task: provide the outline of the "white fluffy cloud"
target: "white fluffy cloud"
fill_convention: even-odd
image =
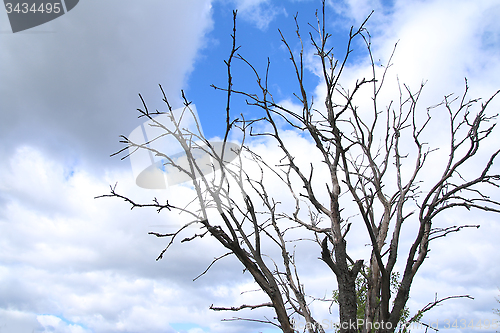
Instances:
[[[212,274],[193,283],[192,279],[202,272],[214,257],[221,255],[221,250],[209,237],[185,247],[178,243],[166,255],[164,260],[158,262],[154,260],[167,242],[147,234],[148,231],[173,232],[172,219],[178,218],[172,214],[159,214],[150,210],[130,211],[128,205],[116,199],[93,199],[98,195],[108,193],[108,183],[118,181],[117,190],[143,202],[148,202],[154,196],[163,201],[168,194],[157,191],[142,191],[135,187],[131,173],[110,172],[105,178],[97,178],[79,169],[72,170],[70,177],[63,165],[48,159],[32,148],[24,147],[18,150],[5,174],[0,187],[5,194],[1,220],[2,236],[0,244],[2,309],[1,318],[7,332],[12,332],[21,322],[36,322],[47,331],[66,332],[92,331],[99,332],[142,331],[157,332],[174,331],[170,324],[189,322],[205,327],[215,326],[220,315],[210,313],[208,307],[214,300],[226,305],[239,298],[237,289],[229,288],[240,283],[247,283],[248,278],[240,280],[241,271],[231,259],[221,262]]]

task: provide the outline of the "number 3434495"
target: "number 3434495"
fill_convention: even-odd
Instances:
[[[19,3],[15,4],[9,3],[4,3],[8,14],[15,12],[21,14],[27,14],[46,13],[48,14],[53,13],[57,14],[61,12],[61,3],[52,3],[48,2],[46,3],[42,3],[37,6],[35,3],[31,4],[25,3]]]

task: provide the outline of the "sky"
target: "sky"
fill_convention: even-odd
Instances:
[[[109,192],[109,185],[118,183],[117,190],[145,203],[153,199],[184,200],[192,193],[180,186],[161,190],[148,190],[137,187],[131,161],[109,156],[121,148],[118,135],[128,135],[143,122],[136,109],[142,107],[139,92],[151,110],[166,110],[158,84],[162,85],[174,109],[182,106],[181,89],[196,106],[205,136],[214,140],[224,135],[225,95],[209,86],[227,86],[225,63],[231,49],[232,9],[238,9],[237,38],[240,53],[262,71],[270,58],[270,85],[275,99],[284,103],[296,103],[292,94],[297,89],[286,51],[280,41],[279,27],[296,51],[294,14],[305,34],[321,2],[310,0],[151,0],[147,1],[113,0],[81,0],[70,12],[54,20],[22,32],[12,33],[6,12],[0,10],[0,332],[110,333],[115,332],[189,333],[230,332],[277,332],[269,326],[245,321],[220,321],[234,314],[209,311],[209,305],[230,306],[259,303],[261,294],[244,292],[257,287],[234,258],[222,259],[202,278],[192,281],[224,250],[212,239],[206,238],[195,243],[174,243],[163,260],[154,260],[167,243],[147,233],[151,231],[170,232],[184,221],[176,215],[145,209],[133,209],[122,200],[93,198]],[[386,64],[397,42],[388,88],[390,94],[398,94],[395,77],[415,89],[426,81],[420,105],[437,105],[449,93],[462,94],[467,76],[471,96],[487,98],[500,88],[500,0],[393,0],[340,0],[327,4],[328,24],[339,59],[345,54],[348,28],[361,24],[373,8],[374,12],[368,23],[375,58]],[[481,223],[481,228],[450,235],[434,243],[430,255],[415,278],[409,302],[410,310],[415,311],[438,297],[467,293],[475,298],[449,301],[425,315],[427,322],[443,324],[466,319],[466,323],[500,319],[493,314],[500,288],[500,221],[496,215],[480,213],[465,214],[461,211],[447,215],[444,222],[464,224]],[[317,297],[328,296],[335,287],[333,274],[319,261],[316,247],[301,255],[304,279],[312,283],[308,290]],[[346,84],[366,74],[369,69],[366,54],[357,46],[345,73]],[[310,48],[306,46],[306,87],[319,98],[321,85]],[[235,63],[233,70],[235,89],[255,89],[255,79],[242,63]],[[306,157],[313,147],[298,134],[288,133],[298,155]],[[271,159],[278,154],[277,148],[265,141],[248,142],[253,148]],[[234,99],[233,111],[255,116],[240,97]],[[318,317],[336,320],[337,314],[317,305]],[[270,314],[261,308],[240,315],[255,318]],[[485,148],[498,150],[498,130]],[[353,240],[353,253],[364,254],[367,248]],[[495,332],[492,328],[467,331]],[[439,123],[432,129],[443,130]]]

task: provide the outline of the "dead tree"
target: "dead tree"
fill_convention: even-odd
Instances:
[[[189,242],[210,234],[228,251],[209,265],[229,255],[235,256],[270,300],[262,304],[221,307],[211,305],[212,310],[237,311],[262,307],[273,307],[276,316],[273,320],[247,319],[274,324],[286,333],[296,332],[292,318],[298,317],[305,321],[308,333],[325,331],[310,309],[310,301],[298,273],[295,258],[288,242],[298,239],[289,236],[291,229],[298,230],[318,244],[317,255],[333,272],[331,290],[338,288],[339,332],[392,332],[404,326],[401,316],[410,295],[410,288],[416,273],[427,257],[431,241],[476,225],[432,226],[436,218],[451,209],[479,210],[500,213],[499,200],[486,196],[484,189],[499,187],[500,175],[491,170],[500,149],[493,151],[480,167],[464,172],[481,154],[482,143],[494,131],[496,115],[488,115],[486,109],[497,93],[481,104],[479,99],[468,99],[468,86],[461,97],[446,96],[438,105],[422,109],[418,103],[424,84],[414,91],[405,85],[399,85],[398,99],[382,105],[380,94],[393,56],[381,72],[372,57],[370,37],[365,27],[366,21],[357,29],[351,28],[345,56],[340,60],[335,58],[328,42],[331,36],[325,29],[325,6],[324,1],[317,28],[308,36],[321,65],[325,102],[316,106],[304,83],[303,47],[296,55],[280,30],[283,43],[288,50],[298,86],[297,98],[302,110],[297,112],[275,102],[268,86],[268,69],[263,76],[238,52],[236,41],[236,12],[234,12],[233,45],[227,64],[228,78],[227,88],[213,87],[227,93],[226,116],[226,130],[221,149],[217,149],[198,131],[188,131],[180,126],[180,121],[172,116],[174,131],[155,120],[157,113],[149,112],[145,103],[139,113],[165,132],[149,142],[135,142],[122,136],[125,147],[117,153],[147,149],[190,177],[196,198],[186,207],[154,200],[152,204],[141,205],[111,189],[111,193],[100,197],[120,197],[135,207],[151,206],[161,210],[177,210],[190,217],[189,221],[175,232],[166,234],[151,232],[154,236],[170,238],[158,260],[182,232],[192,232],[180,242]],[[449,156],[445,164],[439,166],[439,177],[429,183],[422,174],[429,157],[436,151],[425,142],[426,131],[439,111],[446,113],[448,121],[448,146],[440,148]],[[352,44],[358,39],[364,41],[372,70],[369,78],[361,78],[350,87],[341,86],[341,79],[352,51]],[[319,166],[312,164],[306,169],[298,163],[300,158],[282,136],[283,122],[313,143],[327,172],[318,172]],[[271,165],[249,148],[244,139],[255,136],[270,138],[281,150],[281,164]],[[231,66],[234,60],[243,61],[253,70],[259,88],[258,92],[239,91],[233,87]],[[352,224],[362,225],[371,248],[371,256],[367,258],[351,258],[346,244]],[[189,163],[182,165],[148,144],[163,136],[174,136],[183,149]],[[269,195],[265,179],[269,173],[289,189],[288,197],[295,203],[295,211],[281,211],[278,200]],[[245,96],[247,103],[260,109],[262,116],[253,120],[237,119],[230,113],[233,94]],[[241,130],[244,138],[235,153],[239,154],[235,162],[227,163],[225,157],[229,134],[234,130]],[[368,285],[362,321],[357,315],[358,303],[355,284],[358,274],[363,274]],[[391,277],[395,270],[398,254],[404,255],[404,269],[396,293],[391,293]],[[195,151],[200,151],[211,156],[214,173],[209,176],[203,172]],[[415,230],[411,248],[401,249],[400,237],[403,224]],[[243,165],[249,161],[257,166],[261,176],[256,178],[248,173]],[[442,301],[437,299],[409,321],[418,321],[421,314]],[[369,86],[371,105],[359,105]],[[184,113],[192,112],[189,101],[184,98]],[[302,44],[302,37],[296,20],[297,37]],[[195,224],[202,228],[200,233],[193,232]],[[270,257],[271,249],[277,250],[278,256]],[[163,94],[168,110],[173,110]],[[471,297],[463,295],[445,298]]]

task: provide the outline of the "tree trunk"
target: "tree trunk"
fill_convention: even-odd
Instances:
[[[340,274],[336,274],[337,278],[339,295],[338,304],[339,304],[340,328],[340,333],[353,333],[358,332],[357,325],[357,299],[355,283],[357,272],[354,268],[350,270],[347,263],[346,244],[345,240],[343,238],[335,247],[335,254],[337,266]]]

